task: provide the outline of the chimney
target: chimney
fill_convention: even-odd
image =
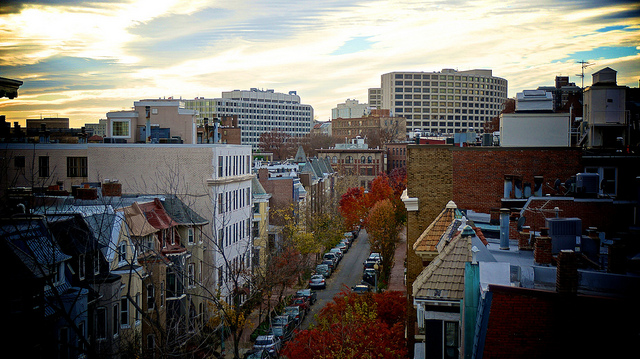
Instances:
[[[540,235],[536,239],[534,246],[534,263],[541,265],[548,265],[552,263],[552,246],[551,239],[549,236],[548,227],[543,227],[540,231]]]
[[[102,195],[104,196],[117,197],[121,197],[122,195],[122,185],[116,180],[111,181],[107,180],[102,184]]]
[[[557,259],[556,278],[556,291],[561,294],[574,295],[577,293],[578,285],[578,264],[577,253],[572,250],[561,250],[558,255]]]
[[[510,210],[507,208],[501,208],[500,211],[500,250],[509,250],[509,234]]]

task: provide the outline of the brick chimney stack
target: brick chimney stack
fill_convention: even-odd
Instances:
[[[557,258],[556,281],[556,292],[563,294],[570,294],[572,295],[577,293],[578,285],[578,264],[577,253],[572,250],[561,250]]]
[[[552,263],[552,246],[551,239],[549,236],[548,227],[542,227],[539,235],[536,239],[534,247],[534,260],[536,264],[544,265],[548,265]]]

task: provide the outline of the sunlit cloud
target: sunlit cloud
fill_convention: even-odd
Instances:
[[[0,99],[0,113],[15,121],[23,121],[27,113],[53,112],[76,121],[75,125],[96,121],[111,110],[131,107],[136,99],[164,97],[220,97],[222,92],[236,89],[267,88],[280,92],[297,91],[303,102],[313,106],[318,119],[328,120],[332,107],[349,97],[365,102],[368,88],[380,86],[380,74],[393,71],[438,71],[444,68],[459,69],[487,68],[509,81],[509,96],[523,90],[552,84],[556,75],[570,76],[572,81],[580,83],[581,60],[595,64],[585,69],[585,85],[590,85],[590,73],[607,66],[618,70],[618,83],[637,87],[640,70],[640,5],[630,1],[543,1],[539,2],[503,1],[374,1],[338,0],[329,2],[271,1],[108,1],[87,3],[77,0],[59,0],[42,5],[35,1],[18,3],[0,9],[0,76],[24,80],[16,100]]]

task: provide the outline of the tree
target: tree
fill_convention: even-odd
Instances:
[[[272,131],[263,133],[260,135],[259,146],[262,152],[273,153],[274,160],[284,160],[293,156],[294,155],[294,151],[297,147],[289,134],[279,130],[272,130]]]
[[[368,210],[367,205],[367,197],[364,188],[360,187],[351,187],[341,197],[339,204],[339,213],[344,217],[345,228],[352,229],[361,224],[365,218]]]
[[[402,358],[407,354],[404,336],[405,306],[405,299],[401,292],[390,291],[382,293],[359,295],[345,289],[334,297],[333,302],[329,303],[317,316],[317,326],[297,333],[294,339],[286,344],[282,351],[282,355],[289,358],[333,358],[337,359],[364,358]]]
[[[379,252],[382,256],[382,267],[381,280],[385,282],[390,272],[393,261],[396,245],[398,243],[399,225],[396,219],[396,213],[397,209],[390,199],[384,199],[376,202],[369,212],[367,219],[367,231],[372,252]]]

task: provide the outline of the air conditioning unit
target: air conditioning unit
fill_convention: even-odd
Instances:
[[[580,242],[576,238],[581,237],[582,226],[581,219],[577,218],[546,218],[546,225],[549,229],[549,233],[552,243],[552,254],[556,254],[563,250],[567,249],[576,250],[576,244]]]
[[[576,176],[576,193],[586,195],[597,195],[599,192],[599,175],[596,173],[578,173]]]

